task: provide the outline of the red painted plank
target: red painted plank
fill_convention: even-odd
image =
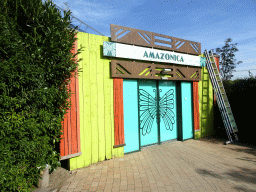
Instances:
[[[194,130],[198,130],[200,129],[199,124],[199,97],[198,86],[198,82],[193,82],[193,97],[194,113]]]

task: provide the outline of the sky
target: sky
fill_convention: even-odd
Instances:
[[[239,51],[235,52],[235,63],[241,61],[243,62],[235,67],[234,77],[230,80],[249,77],[249,69],[253,76],[256,76],[256,0],[200,0],[196,1],[186,0],[174,0],[170,1],[164,0],[52,0],[52,2],[63,9],[71,9],[71,14],[102,34],[106,36],[110,37],[110,24],[114,24],[157,33],[201,43],[201,52],[203,53],[205,49],[209,50],[223,47],[228,38],[232,39],[231,45],[237,43],[236,47]],[[71,23],[78,27],[84,31],[87,26],[73,18]],[[85,32],[100,35],[88,27]],[[64,11],[61,10],[62,16]]]

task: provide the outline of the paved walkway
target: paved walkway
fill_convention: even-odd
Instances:
[[[63,183],[60,192],[87,191],[176,191],[228,191],[249,191],[256,192],[256,149],[251,147],[247,147],[233,144],[225,145],[220,140],[208,139],[195,140],[191,139],[183,142],[179,141],[165,143],[161,145],[155,145],[143,148],[141,152],[132,153],[128,154],[121,158],[101,162],[82,169],[77,169],[73,175]]]

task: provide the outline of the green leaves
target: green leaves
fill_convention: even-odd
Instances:
[[[222,77],[223,80],[229,80],[233,77],[232,73],[236,67],[236,65],[238,65],[242,63],[242,61],[235,63],[236,60],[234,59],[235,55],[234,53],[238,51],[238,50],[236,47],[237,43],[233,44],[228,44],[233,41],[231,40],[233,39],[229,38],[225,41],[225,45],[221,48],[217,48],[215,49],[217,54],[220,55],[220,73]]]
[[[75,41],[75,31],[68,28],[70,24],[70,11],[63,19],[57,8],[53,6],[52,2],[48,1],[43,4],[41,0],[15,0],[11,1],[3,0],[0,4],[1,13],[0,18],[0,109],[0,189],[3,191],[29,191],[32,187],[32,185],[36,185],[40,174],[39,165],[43,169],[45,164],[49,164],[53,170],[60,166],[59,161],[60,156],[59,151],[53,150],[60,140],[62,126],[61,122],[66,112],[66,109],[70,107],[70,102],[66,100],[71,96],[66,87],[69,81],[63,82],[71,76],[71,71],[77,68],[78,64],[73,59],[77,54],[73,56],[70,52]]]

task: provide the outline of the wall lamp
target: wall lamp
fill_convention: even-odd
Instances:
[[[159,73],[162,74],[167,72],[174,71],[171,69],[164,69]],[[168,80],[168,77],[162,77],[162,79]]]
[[[160,73],[162,74],[163,73],[172,71],[172,69],[163,69]]]

